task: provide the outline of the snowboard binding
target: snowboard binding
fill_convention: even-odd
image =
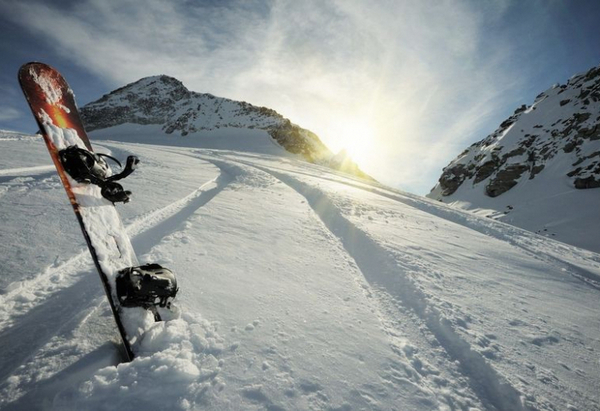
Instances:
[[[140,162],[137,156],[128,156],[125,167],[119,174],[113,175],[109,175],[111,170],[103,157],[109,158],[122,167],[121,163],[113,157],[106,154],[92,152],[74,145],[62,150],[58,153],[61,162],[66,172],[75,180],[80,183],[94,184],[100,187],[102,196],[113,203],[120,202],[127,203],[130,199],[131,191],[126,191],[120,184],[115,182],[126,177],[132,173]]]
[[[156,306],[169,308],[178,291],[177,281],[172,271],[157,264],[148,264],[137,267],[131,267],[120,270],[117,275],[116,280],[117,297],[123,307],[141,307],[145,309],[154,309]]]

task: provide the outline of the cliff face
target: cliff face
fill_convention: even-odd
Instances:
[[[531,106],[522,105],[493,133],[465,150],[444,169],[438,182],[427,197],[469,210],[583,247],[600,251],[600,246],[579,242],[583,230],[600,229],[600,215],[596,212],[600,202],[600,111],[600,67],[596,67],[583,74],[574,76],[565,85],[556,85],[539,95]]]
[[[145,125],[159,125],[166,135],[176,134],[194,139],[194,133],[225,128],[264,130],[280,145],[289,152],[300,155],[309,162],[317,163],[363,177],[370,178],[353,163],[351,167],[344,167],[333,161],[334,155],[315,134],[298,126],[271,109],[215,96],[209,94],[190,91],[178,80],[168,76],[162,75],[142,79],[113,91],[94,102],[88,104],[81,109],[82,117],[88,131],[104,129],[127,123]]]
[[[584,74],[572,77],[567,84],[553,87],[538,96],[531,107],[521,106],[492,134],[468,148],[444,169],[439,181],[429,196],[441,200],[458,192],[461,185],[484,186],[483,194],[490,197],[500,196],[524,180],[532,180],[551,166],[560,164],[560,175],[565,176],[575,189],[600,188],[600,99],[600,66]]]

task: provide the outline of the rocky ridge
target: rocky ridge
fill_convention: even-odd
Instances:
[[[565,85],[556,85],[539,95],[531,106],[522,105],[493,133],[464,151],[444,169],[438,183],[428,196],[448,203],[461,198],[461,186],[483,187],[482,193],[489,197],[497,197],[510,190],[525,180],[533,180],[551,166],[560,168],[560,172],[575,189],[591,189],[600,187],[600,66],[592,69],[586,73],[574,76]]]
[[[266,131],[275,141],[289,152],[300,155],[309,162],[320,164],[364,178],[372,179],[358,168],[352,161],[337,162],[333,154],[321,141],[317,135],[296,125],[273,110],[265,107],[259,107],[248,103],[217,97],[207,93],[199,93],[188,90],[178,79],[164,75],[159,76],[147,77],[106,94],[97,101],[89,103],[81,109],[82,118],[87,130],[92,131],[128,123],[146,125],[160,125],[165,134],[178,134],[183,137],[194,138],[194,133],[224,128],[258,129]]]

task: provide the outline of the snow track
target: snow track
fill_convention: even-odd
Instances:
[[[8,327],[16,320],[22,323],[21,317],[34,307],[39,308],[43,301],[64,290],[75,286],[80,282],[87,282],[90,277],[97,278],[89,272],[93,270],[91,258],[86,248],[66,262],[47,267],[43,272],[33,276],[31,280],[22,281],[10,284],[6,289],[4,295],[0,295],[0,327],[0,331]],[[228,176],[219,176],[201,186],[185,197],[159,209],[154,210],[137,218],[128,224],[126,228],[138,253],[143,254],[149,251],[151,247],[157,243],[198,208],[210,201],[232,178]],[[69,302],[71,297],[64,295],[62,299]],[[93,287],[98,285],[93,281]],[[59,317],[53,319],[58,322]]]
[[[302,175],[342,184],[379,195],[402,203],[437,217],[456,223],[480,233],[502,240],[527,252],[533,258],[555,263],[561,266],[561,271],[574,277],[595,288],[600,290],[600,255],[593,252],[575,247],[535,234],[523,229],[490,219],[476,216],[467,212],[462,212],[425,197],[416,196],[410,193],[402,192],[374,183],[367,183],[352,177],[346,177],[342,174],[328,173],[333,176],[320,174],[300,164],[299,170],[294,170],[295,175]],[[290,170],[278,164],[274,164],[270,161],[263,161],[263,165],[268,165],[269,170],[285,172]],[[253,159],[257,157],[242,154],[231,158],[241,163],[253,165],[243,158]],[[584,260],[587,264],[581,265]]]
[[[21,316],[25,315],[33,308],[39,308],[40,304],[47,298],[58,292],[75,284],[82,276],[89,275],[92,269],[92,261],[86,249],[65,262],[49,266],[42,272],[34,275],[32,279],[16,282],[9,285],[6,289],[4,294],[0,296],[0,320],[2,320],[0,327],[1,332],[10,327],[17,321],[22,324]]]
[[[100,311],[107,311],[108,307],[89,254],[88,249],[84,249],[66,261],[47,267],[43,272],[33,275],[31,279],[15,282],[6,287],[0,299],[0,346],[6,347],[0,357],[0,381],[8,381],[0,384],[0,393],[4,392],[6,397],[17,396],[23,381],[31,380],[33,370],[23,368],[22,364],[32,361],[39,367],[39,358],[35,360],[36,353],[56,340],[73,339],[73,331],[82,326],[92,314],[98,315],[99,305],[103,307]],[[196,210],[211,200],[230,181],[231,177],[219,175],[184,197],[165,206],[138,217],[128,224],[127,229],[139,253],[146,253],[165,236],[174,230]],[[46,166],[3,171],[3,175],[11,178],[18,175],[29,175],[36,172],[43,176],[47,170]],[[105,313],[103,326],[107,326],[109,330],[115,327],[111,317]],[[54,378],[43,385],[50,390],[60,379]],[[104,366],[118,360],[115,355],[109,362],[101,361]],[[99,353],[94,355],[106,356],[106,349],[102,348]],[[118,343],[111,350],[117,353]],[[78,341],[85,346],[85,336],[81,336],[83,342]]]
[[[379,188],[357,182],[345,181],[329,177],[320,178],[311,173],[291,173],[280,166],[272,166],[271,161],[251,162],[232,157],[228,159],[249,166],[256,167],[274,176],[305,197],[314,211],[333,234],[340,240],[371,286],[371,293],[379,296],[384,306],[391,301],[398,306],[396,314],[388,310],[388,323],[394,315],[406,315],[407,310],[416,314],[452,358],[459,361],[461,370],[471,382],[471,387],[486,406],[501,410],[538,409],[551,409],[554,401],[528,394],[532,389],[514,377],[512,369],[519,359],[507,359],[506,363],[494,361],[498,349],[515,350],[520,355],[518,347],[510,348],[489,341],[497,338],[493,333],[481,334],[463,330],[467,326],[462,318],[469,322],[474,320],[453,308],[449,317],[444,299],[435,298],[414,278],[420,278],[426,269],[435,274],[438,269],[413,258],[410,254],[392,252],[350,221],[338,204],[329,198],[331,184],[322,185],[328,190],[320,189],[321,181],[325,180],[371,192],[427,212],[431,211],[428,201],[414,200],[407,196],[382,192]],[[434,216],[439,212],[453,214],[446,217],[448,221],[456,221],[462,226],[483,234],[496,241],[500,240],[522,252],[525,258],[541,261],[547,280],[577,284],[563,275],[568,274],[595,288],[594,280],[600,272],[597,255],[536,236],[519,229],[474,217],[471,219],[462,213],[444,209],[433,203]],[[553,396],[554,389],[569,390],[570,382],[563,385],[555,375],[547,379],[542,372],[535,371],[535,377],[544,384],[549,384],[547,394]],[[560,341],[550,335],[541,339],[545,341]],[[530,340],[533,345],[538,345],[539,338],[535,337]],[[300,178],[291,176],[308,175],[313,179]],[[574,266],[570,263],[571,258],[579,263]],[[563,356],[560,349],[554,355]],[[518,381],[518,388],[512,385],[514,381]],[[576,390],[573,399],[579,395]],[[591,296],[595,292],[585,292]]]
[[[135,249],[140,254],[145,254],[157,243],[157,239],[164,237],[175,230],[193,214],[198,209],[207,203],[217,195],[232,180],[233,176],[226,174],[221,174],[220,176],[206,183],[192,193],[180,200],[140,218],[133,222],[127,226],[127,231],[131,238]]]
[[[80,322],[87,312],[93,308],[92,303],[97,304],[101,302],[102,290],[98,288],[98,284],[90,281],[77,281],[71,285],[56,292],[46,298],[31,305],[30,309],[22,313],[11,321],[12,325],[3,328],[0,334],[0,344],[3,348],[3,354],[0,358],[0,379],[4,380],[23,363],[30,358],[35,351],[49,342],[55,335],[60,334],[62,329],[67,329]],[[88,271],[78,271],[78,277],[87,276],[92,279],[95,274],[91,266]]]
[[[597,311],[600,256],[508,226],[463,213],[415,196],[353,179],[289,158],[258,154],[101,142],[119,158],[130,152],[143,156],[143,167],[123,184],[135,194],[133,205],[119,208],[137,254],[172,267],[178,274],[181,288],[179,299],[184,317],[156,325],[143,342],[141,356],[131,363],[118,365],[115,326],[86,249],[56,245],[61,257],[30,272],[16,272],[0,295],[0,410],[34,409],[89,410],[114,409],[274,409],[356,410],[360,409],[469,410],[598,410],[597,354],[600,350]],[[0,173],[0,191],[17,212],[25,203],[33,212],[12,214],[16,225],[34,219],[39,198],[55,199],[56,182],[47,168],[12,161]],[[64,218],[53,208],[41,221]],[[29,140],[0,140],[1,144],[27,144]],[[53,238],[40,224],[34,227],[47,239]],[[15,271],[20,266],[5,258],[1,262]],[[24,253],[25,245],[16,244],[10,249]]]
[[[414,312],[430,331],[453,359],[460,361],[461,368],[470,381],[471,388],[476,392],[484,405],[503,411],[517,411],[527,409],[521,404],[520,394],[508,382],[486,363],[485,359],[455,332],[450,322],[441,315],[435,308],[428,304],[426,295],[414,285],[404,272],[414,270],[414,261],[400,263],[367,234],[346,219],[333,202],[328,199],[327,194],[315,187],[310,186],[290,176],[262,167],[254,166],[277,178],[306,198],[311,207],[325,225],[340,241],[348,253],[357,264],[370,286],[372,292],[385,302],[394,301],[402,306],[396,308],[396,313],[387,313],[391,315],[405,316],[408,310]]]
[[[40,176],[44,177],[53,176],[57,173],[56,172],[54,165],[50,165],[46,166],[24,167],[23,168],[7,169],[0,170],[0,183],[4,183],[18,177],[27,177]]]

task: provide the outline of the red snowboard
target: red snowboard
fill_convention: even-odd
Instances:
[[[155,316],[151,311],[138,307],[122,307],[117,299],[115,278],[119,270],[138,265],[137,258],[116,209],[111,202],[102,197],[98,185],[79,183],[70,177],[63,167],[58,155],[59,151],[73,145],[93,151],[92,147],[81,121],[73,93],[65,80],[57,70],[42,63],[33,62],[23,65],[19,71],[19,82],[42,134],[47,147],[76,215],[103,285],[120,334],[128,361],[133,359],[136,346],[144,332],[154,323]]]

